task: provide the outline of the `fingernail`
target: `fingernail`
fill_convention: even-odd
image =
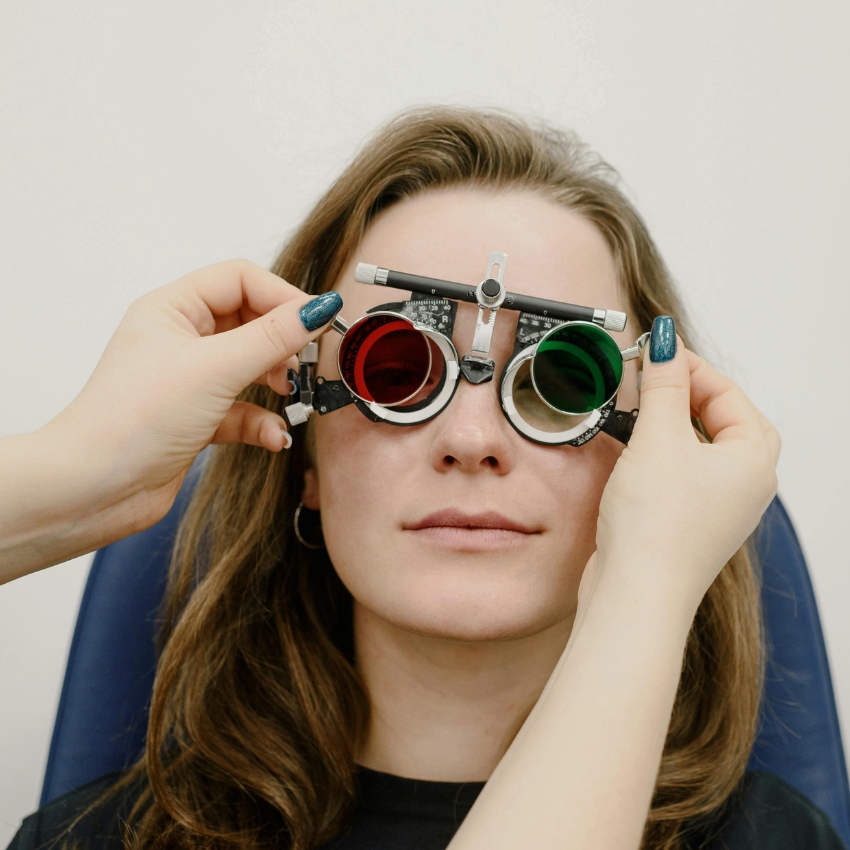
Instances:
[[[343,306],[342,297],[335,291],[329,291],[315,298],[300,308],[298,315],[303,325],[308,332],[314,331],[330,322]]]
[[[294,393],[299,391],[299,377],[298,373],[291,368],[287,370],[287,377],[290,384],[290,391],[287,395],[291,395]]]
[[[292,445],[293,441],[291,436],[286,429],[282,428],[281,429],[283,440],[282,450],[289,449]]]
[[[677,346],[675,324],[674,318],[667,316],[660,316],[655,318],[652,327],[650,339],[649,356],[652,363],[667,362],[675,357]]]

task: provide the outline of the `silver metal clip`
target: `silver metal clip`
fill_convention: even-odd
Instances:
[[[302,348],[298,355],[299,363],[299,401],[284,407],[284,413],[290,425],[293,426],[305,423],[313,412],[312,402],[313,398],[313,366],[317,363],[319,355],[319,346],[317,342],[313,341]]]
[[[502,282],[507,255],[500,252],[491,252],[487,269],[486,277],[475,290],[476,298],[479,307],[471,350],[462,360],[460,366],[461,372],[469,382],[477,384],[492,380],[495,369],[495,362],[488,356],[492,340],[492,336],[498,311],[506,296],[506,291]],[[486,321],[484,311],[488,311]]]
[[[648,341],[650,335],[648,332],[641,335],[637,340],[635,346],[621,350],[621,355],[624,361],[627,361],[638,358],[642,355],[643,349]]]
[[[479,307],[474,336],[471,349],[471,354],[485,360],[488,356],[492,339],[492,335],[498,311],[505,298],[506,291],[502,282],[507,258],[505,253],[491,251],[485,280],[480,283],[476,289],[476,296]],[[485,322],[485,311],[490,312]]]

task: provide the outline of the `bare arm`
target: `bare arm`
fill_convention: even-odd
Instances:
[[[64,561],[93,550],[133,531],[133,512],[110,498],[108,482],[102,481],[98,487],[98,471],[94,463],[87,463],[78,447],[65,445],[49,427],[37,433],[0,438],[0,584],[46,566]]]
[[[568,646],[539,701],[498,766],[451,845],[451,850],[474,848],[637,848],[640,844],[676,692],[690,617],[672,600],[656,597],[656,606],[635,604],[635,587],[605,576],[596,583],[584,614],[576,623]],[[632,563],[637,572],[645,565]]]

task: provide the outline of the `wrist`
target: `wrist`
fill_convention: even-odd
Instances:
[[[122,495],[122,485],[104,469],[107,451],[100,456],[77,443],[65,429],[51,422],[36,432],[4,438],[0,442],[0,468],[4,469],[0,486],[0,583],[94,550],[135,530],[132,512],[125,509],[126,497]]]
[[[650,553],[634,549],[626,555],[597,553],[597,566],[591,587],[584,601],[583,608],[592,606],[617,608],[618,616],[631,620],[659,618],[661,624],[686,638],[705,592],[692,578],[692,565],[667,553]]]

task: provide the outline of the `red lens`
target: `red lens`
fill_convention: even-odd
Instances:
[[[410,397],[397,406],[402,409],[424,404],[430,400],[442,387],[446,371],[446,364],[444,356],[438,346],[433,340],[426,338],[431,350],[431,366],[428,374],[422,385],[415,394]]]
[[[417,394],[429,377],[432,363],[431,353],[427,338],[407,320],[396,315],[380,314],[366,317],[356,323],[346,332],[339,349],[339,365],[341,376],[351,391],[363,400],[384,405],[396,405]]]

